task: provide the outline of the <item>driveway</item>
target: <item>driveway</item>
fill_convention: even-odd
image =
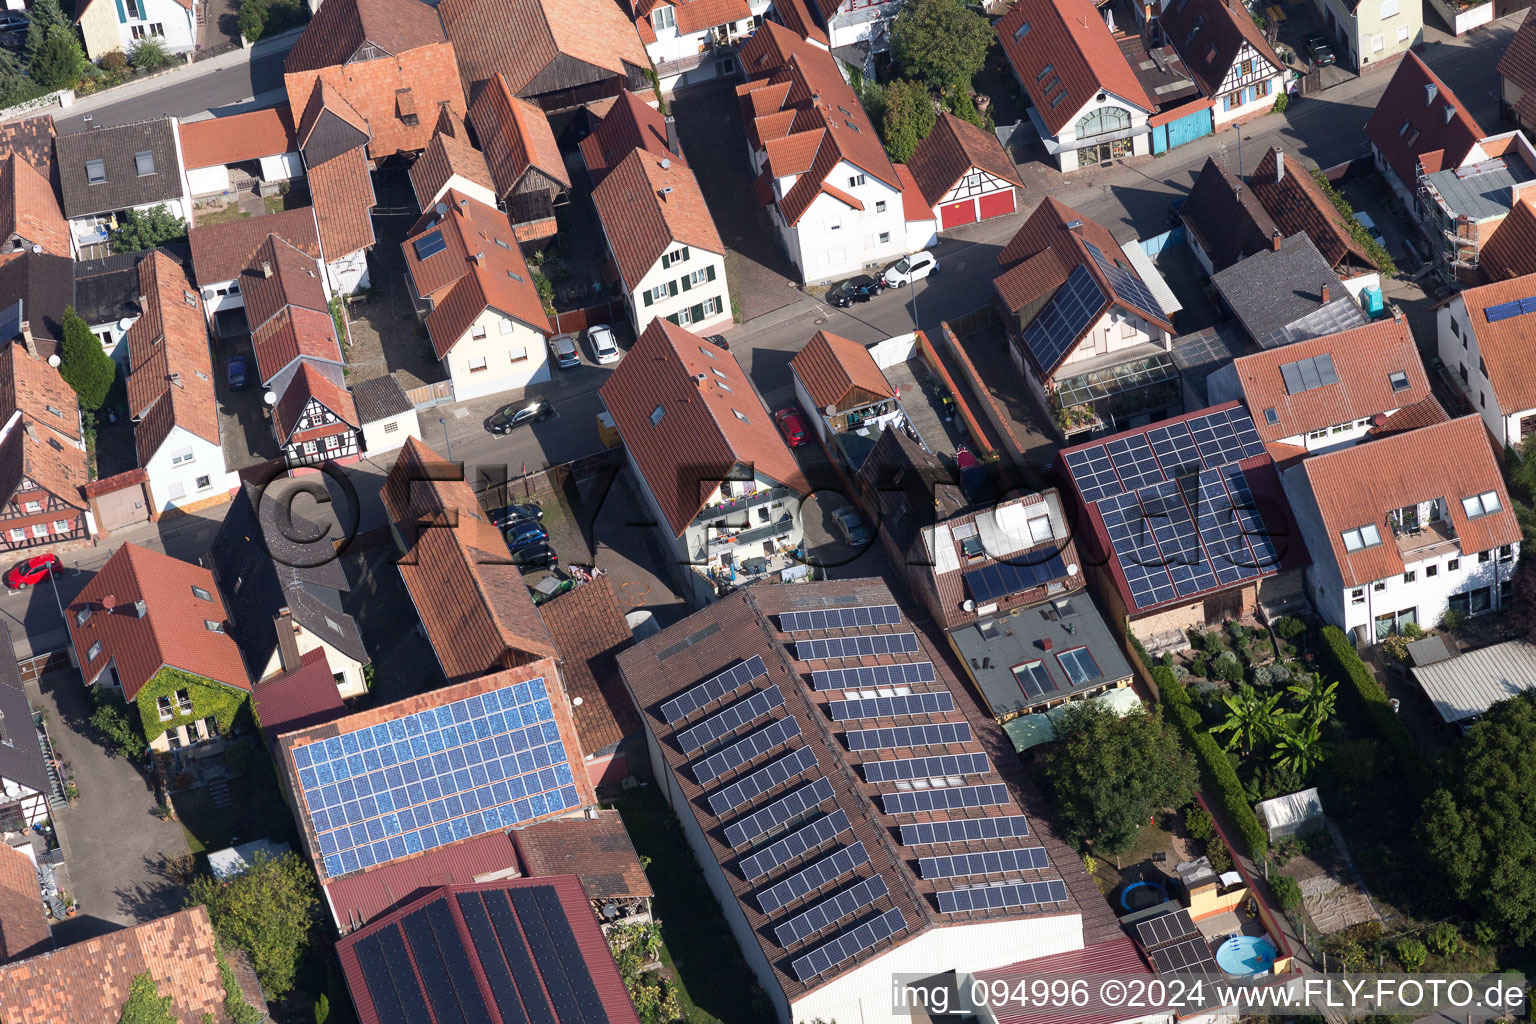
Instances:
[[[88,701],[79,673],[72,671],[51,673],[27,685],[30,699],[47,709],[57,755],[70,765],[80,793],[75,803],[55,811],[54,817],[79,914],[54,928],[60,946],[168,914],[181,907],[186,890],[166,879],[160,867],[166,860],[189,852],[181,824],[159,820],[153,813],[157,804],[147,777],[134,765],[110,754],[90,737]]]

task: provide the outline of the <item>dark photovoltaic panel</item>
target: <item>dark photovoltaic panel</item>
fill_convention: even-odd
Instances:
[[[886,761],[869,761],[862,764],[867,782],[876,783],[918,779],[927,779],[961,775],[985,775],[991,768],[987,755],[981,753],[958,754]]]
[[[1187,910],[1181,909],[1139,922],[1136,926],[1138,937],[1145,949],[1150,950],[1181,940],[1200,936],[1200,932],[1193,922]]]
[[[494,1003],[499,1007],[509,1024],[524,1024],[528,1019],[519,1002],[516,984],[502,952],[498,952],[499,941],[480,893],[459,893],[456,900],[490,987]],[[397,1017],[381,1014],[381,1021],[414,1020],[414,1017]]]
[[[399,922],[422,981],[427,1003],[438,1020],[456,1023],[483,1020],[489,1015],[468,962],[468,955],[446,904],[439,900],[403,917]]]
[[[528,946],[525,942],[511,903],[504,891],[487,891],[481,895],[504,960],[509,967],[521,1003],[533,1024],[551,1024],[555,1019]]]
[[[799,747],[786,755],[745,776],[731,785],[707,797],[712,813],[717,817],[721,817],[776,787],[792,780],[815,767],[818,758],[810,747]]]
[[[716,752],[696,763],[692,769],[700,785],[707,785],[727,772],[750,762],[765,753],[801,735],[799,721],[793,718],[785,718],[776,720],[760,730]]]
[[[1086,246],[1112,289],[1121,300],[1148,314],[1162,316],[1164,312],[1139,275],[1117,264],[1092,243],[1084,242]]]
[[[751,883],[768,875],[782,865],[830,841],[851,828],[845,812],[836,808],[829,814],[812,822],[750,855],[741,859],[739,866],[742,876]]]
[[[1025,331],[1024,340],[1036,362],[1046,373],[1051,372],[1105,306],[1105,296],[1086,267],[1078,266]]]
[[[842,721],[867,718],[892,717],[953,711],[955,706],[950,691],[944,690],[885,697],[829,701],[828,705],[833,721]]]
[[[770,832],[833,797],[833,790],[830,781],[822,777],[734,822],[723,830],[726,840],[733,848],[739,848]]]
[[[776,684],[772,684],[766,688],[687,729],[677,734],[678,743],[685,754],[696,753],[753,721],[784,705],[784,699]]]
[[[915,633],[898,633],[819,638],[794,641],[795,658],[801,661],[824,660],[849,657],[872,656],[901,653],[913,653],[919,649]]]
[[[686,719],[697,711],[740,689],[754,679],[768,674],[761,656],[753,657],[702,682],[662,705],[661,712],[670,724],[675,724]]]
[[[956,819],[900,825],[901,845],[912,846],[1024,837],[1029,835],[1026,817],[1018,816]]]
[[[1217,577],[1224,585],[1257,575],[1260,570],[1243,532],[1243,525],[1237,515],[1220,470],[1201,471],[1198,480],[1198,510],[1197,527],[1209,553]]]
[[[1339,381],[1330,353],[1325,353],[1305,359],[1283,364],[1280,369],[1287,394],[1292,395],[1336,383]]]
[[[1187,425],[1200,453],[1202,461],[1208,469],[1238,461],[1249,456],[1245,445],[1233,426],[1234,420],[1223,411],[1188,421]],[[1259,454],[1263,450],[1260,444],[1259,450],[1250,454]],[[1241,415],[1242,420],[1249,420],[1245,413]]]
[[[1218,586],[1216,576],[1202,546],[1192,517],[1177,483],[1166,481],[1139,492],[1145,518],[1163,562],[1180,596],[1190,596]]]
[[[1097,506],[1119,566],[1138,608],[1143,608],[1176,598],[1177,593],[1167,570],[1161,563],[1161,558],[1138,499],[1135,494],[1122,494],[1105,500]]]
[[[1221,977],[1222,973],[1204,937],[1195,937],[1182,940],[1150,951],[1150,956],[1158,975],[1188,974]]]
[[[900,909],[893,909],[845,933],[792,962],[792,969],[797,979],[806,983],[906,928],[906,923]]]
[[[901,614],[897,605],[886,605],[823,609],[808,611],[780,613],[779,620],[781,631],[788,632],[865,627],[895,624],[901,622]]]
[[[1103,446],[1125,490],[1136,490],[1149,484],[1162,482],[1164,478],[1145,434],[1134,434],[1129,436],[1110,440]]]
[[[429,1020],[429,1013],[423,993],[398,928],[385,928],[358,941],[355,950],[367,989],[382,1020]]]
[[[782,948],[789,948],[829,926],[871,907],[875,900],[888,894],[888,888],[882,875],[876,875],[859,882],[848,889],[793,916],[775,928],[775,939]]]
[[[851,752],[886,749],[895,749],[969,742],[973,738],[969,723],[945,723],[928,724],[848,731],[843,735]]]
[[[972,599],[982,602],[1026,591],[1066,577],[1067,573],[1064,561],[1058,552],[1040,561],[1027,563],[999,562],[965,573],[963,577],[966,588]]]
[[[983,785],[880,794],[885,813],[890,814],[978,807],[1006,804],[1010,799],[1006,785],[1000,784]]]
[[[839,850],[826,857],[813,863],[758,893],[757,899],[763,913],[771,915],[783,907],[822,888],[861,865],[869,862],[869,857],[861,840]]]
[[[1146,432],[1156,458],[1165,476],[1169,478],[1176,478],[1201,467],[1199,452],[1186,424],[1181,422],[1152,429]]]
[[[956,913],[980,910],[1027,907],[1067,901],[1067,891],[1064,883],[1058,879],[1038,882],[1024,882],[936,892],[939,910],[944,913]]]
[[[1536,311],[1536,296],[1533,296],[1489,306],[1484,311],[1487,322],[1492,323]]]
[[[1067,454],[1064,459],[1070,473],[1085,501],[1094,502],[1106,497],[1123,493],[1124,489],[1116,475],[1104,446],[1100,445]]]
[[[1022,870],[1041,870],[1049,867],[1049,860],[1043,847],[1015,848],[919,859],[920,876],[925,879],[936,879],[1000,873]]]
[[[569,1021],[585,1024],[607,1024],[608,1017],[586,965],[586,961],[553,887],[512,888],[509,892],[543,980],[562,1022]]]
[[[1256,500],[1241,471],[1235,465],[1221,469],[1223,481],[1232,498],[1234,513],[1253,552],[1254,561],[1244,568],[1254,568],[1252,575],[1274,568],[1279,560],[1279,556],[1258,508]]]
[[[812,671],[812,687],[818,691],[825,691],[866,687],[895,686],[934,681],[936,677],[932,662],[923,661],[888,665],[860,666],[855,667]]]

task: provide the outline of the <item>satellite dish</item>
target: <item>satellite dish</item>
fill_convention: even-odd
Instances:
[[[666,158],[663,158],[660,163],[661,169],[665,171],[670,169],[670,159]]]
[[[961,606],[963,610],[968,612],[974,610],[975,606],[975,600],[967,599],[963,601]]]
[[[1066,568],[1069,576],[1074,576],[1078,574],[1079,566],[1075,563],[1069,563]]]
[[[118,321],[117,329],[122,332],[129,330],[135,321],[131,318],[123,318]]]
[[[575,696],[572,701],[572,705],[578,707],[583,704],[583,698],[580,696]]]
[[[50,366],[57,369],[61,364],[61,360],[58,354],[56,353],[49,356],[47,361]]]
[[[271,390],[264,392],[263,399],[264,403],[269,406],[274,406],[277,402],[277,397]]]
[[[836,414],[837,410],[835,404],[828,404],[825,408],[825,414],[828,416],[832,416]]]

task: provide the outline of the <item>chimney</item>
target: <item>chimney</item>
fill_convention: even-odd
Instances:
[[[1449,124],[1453,119],[1455,115],[1455,109],[1448,103],[1444,108],[1444,117],[1445,123]]]
[[[147,605],[145,601],[141,599],[134,602],[134,609],[136,617],[142,619],[147,613]]]
[[[270,261],[264,260],[262,262],[262,274],[264,278],[271,278],[273,271]]]
[[[281,667],[284,672],[293,671],[301,667],[302,661],[298,648],[296,638],[297,630],[292,618],[290,607],[284,606],[279,609],[274,617],[274,627],[276,631],[278,643],[278,651]]]
[[[486,259],[486,254],[482,251],[474,254],[473,261],[477,266],[481,266],[485,265]]]
[[[1394,304],[1391,307],[1394,322],[1399,323],[1403,322],[1404,315],[1401,307]]]
[[[669,202],[668,198],[673,191],[672,186],[665,186],[659,191],[659,195],[663,203],[664,202]]]
[[[1074,231],[1080,233],[1084,223],[1079,219],[1068,222],[1066,226],[1069,231]]]
[[[28,354],[35,358],[39,357],[29,320],[20,322],[20,329],[24,345]]]
[[[1275,155],[1275,182],[1278,183],[1283,180],[1285,172],[1284,159],[1284,153],[1276,148]]]
[[[1283,244],[1283,233],[1277,228],[1272,233],[1271,242],[1273,251],[1277,252],[1281,251]]]
[[[1326,305],[1330,302],[1331,294],[1330,286],[1326,283],[1323,283],[1321,291],[1321,305]]]
[[[1041,645],[1043,651],[1050,652],[1053,648],[1053,640],[1048,637],[1041,639]]]
[[[675,118],[669,115],[665,118],[666,136],[666,144],[669,151],[675,155],[681,155],[679,138],[676,127]]]
[[[27,437],[34,442],[38,442],[38,437],[33,423],[29,420],[23,420],[23,428]]]
[[[116,607],[116,600],[115,596],[109,593],[102,598],[101,603],[103,609],[110,613]]]

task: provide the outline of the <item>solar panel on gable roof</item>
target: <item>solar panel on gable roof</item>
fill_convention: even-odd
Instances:
[[[828,708],[833,721],[845,721],[865,718],[888,717],[939,713],[953,711],[955,706],[950,691],[942,690],[884,697],[828,701]]]
[[[553,1024],[555,1019],[531,955],[518,925],[516,915],[504,889],[481,893],[504,960],[510,967],[521,1003],[533,1024]]]
[[[879,794],[885,814],[910,813],[937,810],[981,807],[1006,804],[1011,800],[1006,785],[1000,784],[982,785]]]
[[[725,670],[692,687],[662,705],[661,712],[670,724],[676,724],[703,708],[747,685],[754,679],[768,674],[761,656],[754,656],[746,661]]]
[[[830,781],[823,776],[733,822],[724,829],[725,840],[734,848],[740,848],[832,798],[833,792]]]
[[[478,959],[490,987],[493,1001],[501,1010],[504,1017],[509,1017],[508,1024],[526,1024],[527,1018],[522,1012],[512,974],[501,956],[494,952],[498,944],[487,911],[479,893],[458,893],[455,898],[463,917]],[[395,1017],[380,1013],[381,1020],[406,1020],[415,1018]]]
[[[805,661],[916,652],[919,648],[915,634],[908,632],[898,633],[816,638],[794,641],[795,656],[797,660]]]
[[[987,602],[1004,596],[1021,593],[1063,578],[1068,574],[1061,553],[1053,553],[1039,561],[1025,562],[997,562],[980,569],[967,572],[963,575],[964,584],[972,599],[978,602]]]
[[[1119,265],[1109,258],[1092,242],[1084,242],[1087,248],[1114,291],[1122,300],[1149,314],[1163,315],[1163,310],[1139,276]]]
[[[761,729],[701,760],[693,766],[693,772],[700,785],[707,785],[725,774],[800,736],[801,732],[798,720],[790,716],[773,721]]]
[[[883,761],[867,761],[862,764],[866,781],[870,783],[905,781],[964,775],[979,775],[988,773],[991,767],[987,756],[983,752]]]
[[[817,763],[815,752],[809,747],[801,746],[708,797],[708,802],[712,812],[717,818],[748,803],[777,786],[785,784],[815,767]]]
[[[358,940],[354,947],[368,992],[382,1020],[429,1020],[429,1012],[419,980],[412,966],[398,927],[389,927]]]
[[[771,915],[783,907],[820,889],[870,860],[862,841],[857,841],[849,846],[842,848],[794,873],[757,894],[757,901],[763,913]]]
[[[894,686],[933,681],[936,677],[933,664],[927,661],[885,665],[855,666],[846,668],[815,670],[811,673],[812,686],[817,692],[865,687]]]
[[[1020,870],[1041,870],[1049,867],[1049,860],[1042,846],[984,851],[919,859],[920,876],[924,879],[932,879],[994,874]]]
[[[850,751],[863,751],[941,745],[969,742],[973,737],[968,723],[944,723],[891,727],[876,729],[849,731],[843,734]]]
[[[1025,330],[1024,341],[1038,365],[1048,372],[1053,370],[1067,352],[1078,340],[1106,303],[1105,297],[1087,268],[1079,265]]]
[[[1197,527],[1211,559],[1213,568],[1220,583],[1227,585],[1255,575],[1252,552],[1243,536],[1242,526],[1235,513],[1220,470],[1205,470],[1200,473],[1197,506]]]
[[[1189,596],[1217,586],[1217,579],[1203,548],[1193,519],[1186,505],[1178,483],[1168,482],[1147,489],[1140,494],[1144,512],[1163,561],[1180,596]]]
[[[943,891],[935,893],[939,910],[943,913],[957,913],[981,910],[1027,907],[1067,901],[1067,892],[1064,882],[1057,879],[1037,882],[1026,882]]]
[[[827,927],[873,906],[876,900],[888,894],[889,890],[883,876],[878,874],[858,882],[849,888],[793,916],[775,927],[775,938],[779,946],[786,949],[806,939]]]
[[[1067,454],[1064,458],[1069,473],[1085,501],[1092,503],[1106,497],[1122,493],[1124,488],[1116,474],[1108,454],[1102,445],[1098,445]]]
[[[779,614],[780,630],[786,632],[841,628],[852,628],[896,624],[902,620],[898,605],[881,605],[823,609],[811,611],[788,612]]]
[[[1170,480],[1200,467],[1199,453],[1186,423],[1182,421],[1148,430],[1147,436],[1158,462],[1166,477]]]
[[[1024,837],[1029,835],[1027,819],[1021,815],[995,817],[953,819],[900,825],[900,843],[905,846],[930,845],[949,843]]]
[[[1165,478],[1145,435],[1134,434],[1127,437],[1116,438],[1106,442],[1104,448],[1126,490],[1137,490],[1149,484],[1160,482]]]
[[[692,755],[779,707],[783,706],[784,698],[776,683],[754,693],[749,697],[705,719],[688,729],[676,734],[677,742],[684,753]]]
[[[1127,494],[1104,500],[1098,508],[1117,563],[1139,610],[1176,598],[1177,592],[1156,544],[1137,495]]]
[[[537,967],[561,1020],[591,1024],[606,1024],[608,1018],[589,972],[585,968],[586,962],[553,886],[545,885],[509,889],[519,921],[529,939]]]
[[[750,883],[766,876],[783,864],[810,851],[849,830],[851,826],[844,811],[835,808],[831,813],[810,823],[741,860],[738,866],[742,875]]]
[[[1242,471],[1237,466],[1229,466],[1220,471],[1222,480],[1232,498],[1234,514],[1253,553],[1250,575],[1257,575],[1275,568],[1279,560],[1279,553],[1260,512],[1255,498]]]
[[[900,909],[893,909],[854,928],[792,962],[791,968],[798,980],[806,983],[848,960],[871,948],[879,942],[896,934],[907,926]]]
[[[1491,306],[1485,309],[1486,319],[1491,323],[1536,311],[1536,296],[1532,296]]]

